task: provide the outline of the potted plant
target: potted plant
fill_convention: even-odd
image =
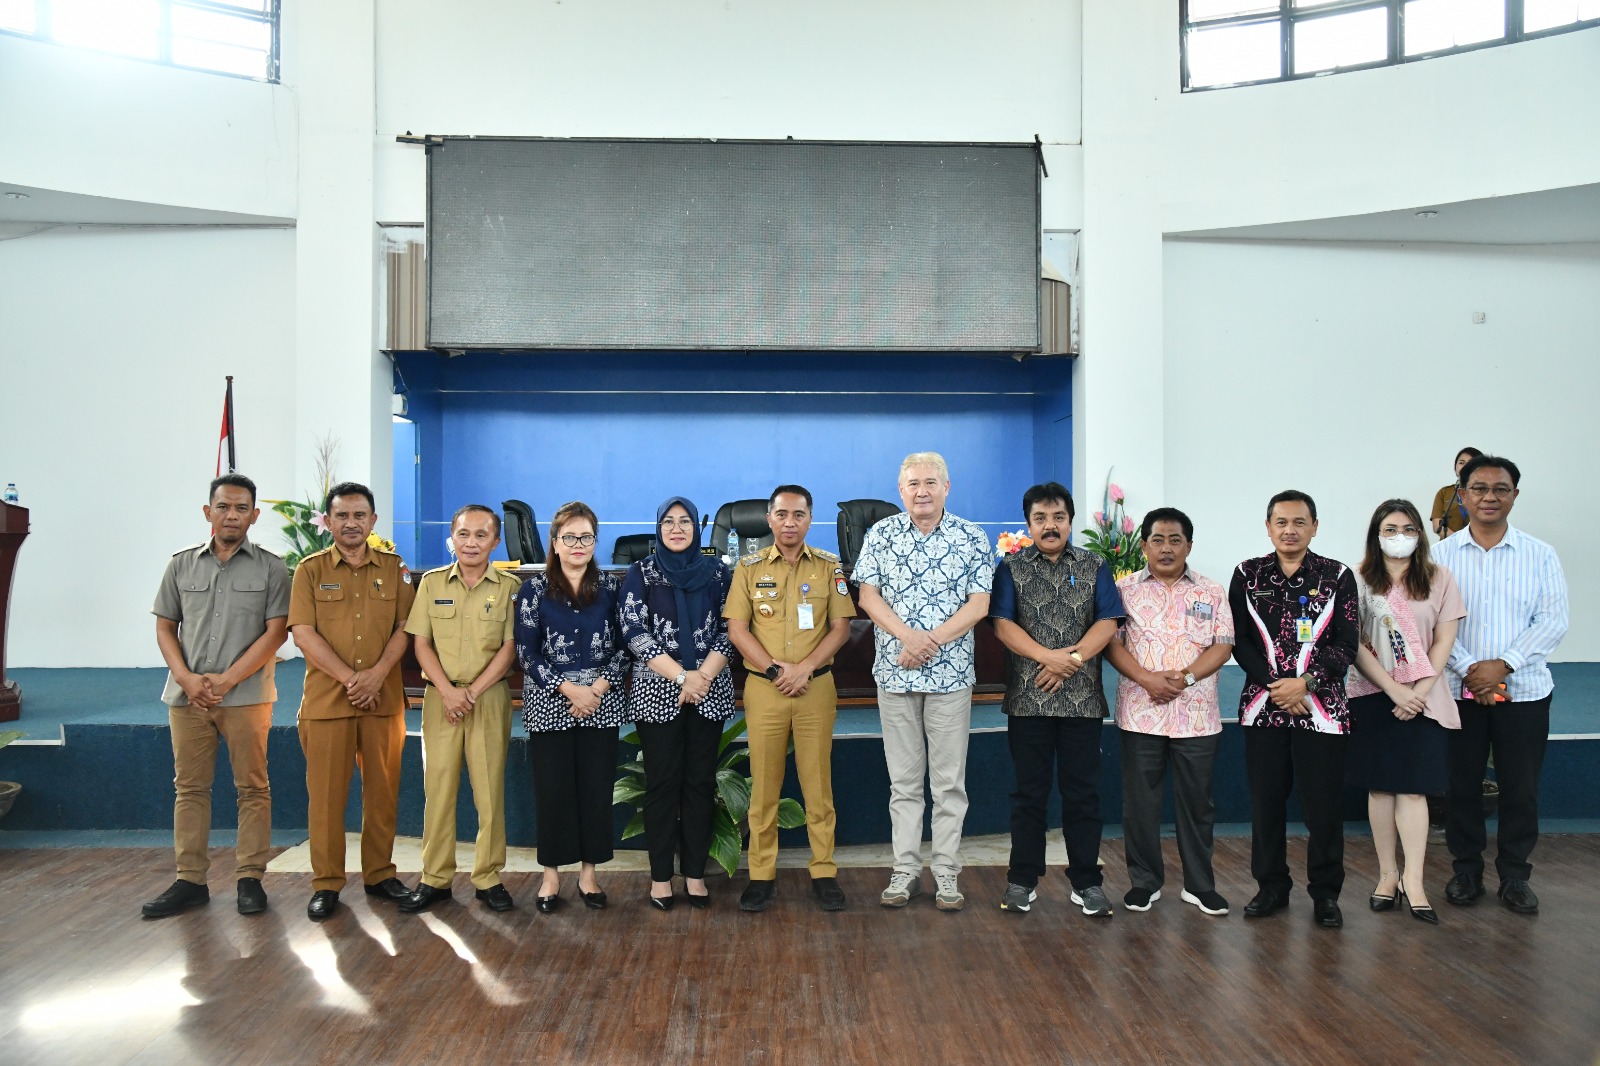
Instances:
[[[732,747],[732,742],[744,734],[747,726],[741,714],[724,730],[720,741],[710,855],[730,877],[734,874],[748,838],[748,814],[753,780],[734,767],[749,758],[747,746]],[[624,841],[644,832],[643,804],[646,787],[646,767],[641,754],[618,767],[620,775],[614,786],[613,804],[632,806],[635,811],[621,834]],[[779,800],[777,816],[779,828],[796,828],[805,824],[805,812],[799,801],[785,797]],[[636,747],[641,743],[635,731],[631,730],[621,738]]]
[[[4,817],[9,811],[22,788],[21,783],[8,781],[0,781],[0,818]],[[0,749],[26,734],[20,730],[0,731]]]
[[[1143,568],[1146,564],[1138,533],[1138,527],[1125,510],[1125,494],[1122,488],[1111,480],[1108,472],[1101,510],[1096,511],[1091,515],[1092,526],[1083,533],[1083,547],[1105,560],[1114,577],[1118,579]]]

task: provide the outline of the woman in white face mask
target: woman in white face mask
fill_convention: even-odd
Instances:
[[[1459,715],[1443,676],[1460,619],[1465,616],[1463,601],[1450,571],[1430,561],[1424,523],[1412,502],[1393,498],[1378,506],[1368,526],[1365,554],[1359,572],[1361,643],[1347,685],[1351,717],[1348,780],[1369,790],[1369,817],[1379,862],[1379,878],[1369,902],[1373,911],[1395,910],[1398,893],[1414,918],[1436,925],[1439,921],[1425,894],[1423,871],[1428,829],[1427,796],[1447,791],[1448,729],[1460,729]],[[1397,838],[1405,856],[1403,874],[1396,864]]]

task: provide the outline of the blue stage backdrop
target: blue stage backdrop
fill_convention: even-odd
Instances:
[[[779,482],[799,482],[816,495],[815,545],[835,549],[836,502],[861,496],[897,503],[897,464],[909,452],[932,449],[946,456],[952,471],[951,512],[983,524],[992,535],[1021,525],[1020,498],[1027,485],[1050,478],[1071,484],[1070,361],[1063,359],[1016,360],[1006,356],[694,353],[551,353],[473,354],[452,358],[421,351],[396,355],[397,387],[405,389],[412,424],[396,423],[396,540],[415,569],[444,564],[449,515],[463,503],[522,499],[534,507],[545,540],[549,517],[562,502],[582,498],[601,516],[600,557],[605,562],[617,535],[651,532],[656,502],[672,494],[691,497],[708,516],[728,500],[764,497]]]

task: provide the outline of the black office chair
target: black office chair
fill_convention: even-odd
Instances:
[[[719,508],[713,521],[710,545],[718,555],[731,555],[737,557],[769,546],[775,541],[766,519],[768,501],[764,499],[727,502]],[[730,553],[729,544],[732,537],[738,537],[738,545]]]
[[[888,501],[873,499],[855,499],[838,502],[839,511],[837,522],[839,553],[842,565],[853,567],[859,555],[866,533],[871,526],[883,519],[899,513],[901,509]]]
[[[545,553],[539,537],[537,522],[532,508],[522,500],[507,499],[503,503],[503,540],[509,558],[525,565],[545,563]]]
[[[626,566],[643,559],[654,553],[655,539],[652,534],[629,534],[619,536],[614,543],[611,559],[613,565]]]

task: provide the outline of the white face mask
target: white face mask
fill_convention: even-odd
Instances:
[[[1396,535],[1391,537],[1380,537],[1380,543],[1381,549],[1386,556],[1397,559],[1409,558],[1415,551],[1420,538],[1414,536]]]

